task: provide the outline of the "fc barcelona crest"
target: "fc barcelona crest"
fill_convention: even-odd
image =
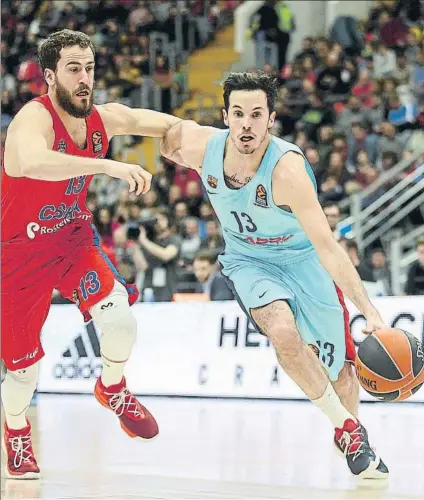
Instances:
[[[217,187],[218,180],[217,178],[210,175],[208,175],[207,180],[207,182],[211,188],[216,189]]]

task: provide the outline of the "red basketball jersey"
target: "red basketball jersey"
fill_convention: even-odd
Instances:
[[[3,167],[1,188],[2,192],[2,217],[1,238],[2,242],[30,242],[47,244],[61,235],[69,234],[69,230],[76,225],[87,225],[91,223],[92,215],[86,206],[86,197],[88,188],[93,176],[80,176],[67,180],[55,182],[25,178],[16,178],[8,176]],[[103,123],[97,110],[93,105],[93,111],[86,119],[87,132],[85,149],[81,149],[76,146],[54,108],[48,95],[43,95],[33,100],[42,103],[50,113],[53,121],[54,138],[53,150],[64,154],[94,158],[104,158],[108,149],[108,140]],[[25,144],[20,145],[24,148]]]

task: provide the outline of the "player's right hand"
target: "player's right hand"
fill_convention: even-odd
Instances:
[[[129,186],[129,192],[136,192],[136,195],[145,194],[150,190],[152,178],[151,174],[140,166],[136,164],[132,164],[114,161],[109,161],[105,170],[105,173],[111,177],[118,178],[128,182]]]

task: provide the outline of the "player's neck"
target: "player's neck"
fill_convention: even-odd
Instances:
[[[243,165],[243,170],[251,172],[255,172],[259,167],[261,163],[263,157],[269,145],[270,141],[270,136],[269,133],[265,139],[254,153],[250,154],[241,154],[233,143],[231,139],[228,139],[227,142],[225,156],[227,160],[240,166]]]
[[[72,116],[64,110],[59,104],[52,93],[49,92],[48,94],[55,110],[68,132],[72,135],[72,132],[78,131],[82,128],[85,128],[86,124],[85,118],[77,118]]]

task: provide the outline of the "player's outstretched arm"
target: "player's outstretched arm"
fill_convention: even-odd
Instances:
[[[200,174],[206,148],[210,137],[219,130],[212,127],[202,126],[193,121],[188,120],[184,120],[171,127],[162,140],[160,146],[160,152],[166,158],[182,166],[195,170]]]
[[[108,103],[101,106],[97,106],[106,130],[109,139],[114,136],[119,135],[136,135],[152,137],[163,137],[172,126],[181,121],[181,119],[171,115],[147,109],[131,108],[119,103]]]
[[[274,202],[278,205],[289,205],[315,248],[322,264],[329,273],[335,282],[364,315],[368,321],[368,327],[372,329],[380,327],[384,325],[377,311],[371,303],[363,286],[360,278],[348,255],[334,238],[324,213],[320,205],[311,180],[308,175],[305,166],[305,159],[297,153],[289,152],[281,158],[273,173],[272,181]]]
[[[138,165],[130,164],[104,159],[96,159],[69,155],[51,150],[54,140],[53,125],[51,115],[40,103],[32,102],[22,108],[13,120],[8,129],[5,147],[4,160],[5,171],[11,177],[26,177],[34,179],[52,181],[60,181],[79,176],[103,173],[113,177],[123,179],[129,183],[130,191],[134,191],[138,194],[144,194],[150,189],[151,181],[151,174]]]

